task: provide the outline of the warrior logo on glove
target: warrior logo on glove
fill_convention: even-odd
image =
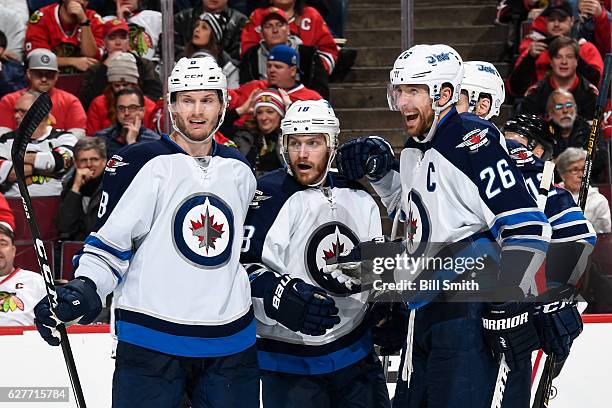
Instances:
[[[314,281],[321,287],[327,291],[335,294],[348,295],[352,293],[347,287],[329,274],[322,273],[321,269],[328,264],[334,263],[334,258],[341,254],[349,251],[359,243],[359,239],[352,230],[342,223],[337,222],[333,222],[322,225],[314,231],[307,243],[306,248],[305,260],[308,272]]]

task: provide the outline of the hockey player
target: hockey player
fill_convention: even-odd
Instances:
[[[360,138],[342,145],[337,161],[340,170],[349,180],[367,176],[390,213],[398,211],[408,218],[406,239],[413,257],[435,255],[428,252],[431,243],[454,243],[464,240],[477,242],[477,237],[495,239],[502,246],[500,270],[492,287],[487,288],[497,302],[483,303],[444,303],[445,293],[439,294],[435,302],[411,303],[409,337],[400,377],[409,387],[405,395],[395,395],[394,405],[404,407],[490,407],[499,361],[503,355],[511,370],[531,358],[531,352],[540,345],[530,316],[531,304],[522,302],[525,294],[518,288],[523,276],[535,273],[542,263],[550,236],[550,225],[527,190],[520,173],[499,143],[500,134],[491,123],[471,115],[459,115],[454,106],[459,98],[464,64],[455,50],[445,45],[416,45],[398,57],[390,74],[391,82],[388,91],[390,108],[401,112],[409,137],[401,154],[399,172],[393,170],[393,151],[374,138]]]
[[[226,79],[213,58],[182,59],[177,63],[168,80],[168,103],[174,132],[160,140],[126,147],[107,162],[97,225],[86,240],[84,249],[77,261],[75,279],[57,290],[58,299],[57,318],[62,321],[78,320],[82,325],[91,322],[99,313],[102,299],[114,291],[115,330],[118,340],[113,387],[113,407],[179,407],[187,382],[195,385],[189,396],[193,407],[259,407],[259,380],[255,342],[255,324],[248,278],[239,261],[246,212],[255,192],[256,181],[246,160],[233,149],[217,144],[212,137],[222,122],[227,104]],[[35,309],[37,328],[47,342],[55,346],[60,342],[52,335],[55,324],[47,300],[42,300]]]
[[[493,64],[483,61],[466,61],[464,64],[464,76],[461,85],[461,93],[456,108],[459,113],[470,112],[484,119],[488,120],[499,115],[501,106],[504,102],[505,98],[505,88],[503,79]]]
[[[543,350],[549,355],[554,354],[557,362],[562,362],[567,358],[572,343],[582,330],[582,320],[574,302],[576,291],[575,286],[585,270],[588,256],[592,251],[596,242],[596,234],[592,225],[584,216],[583,212],[575,203],[571,194],[565,189],[553,186],[548,195],[544,212],[548,218],[552,228],[551,245],[547,255],[545,276],[539,275],[536,282],[540,296],[543,305],[554,302],[560,302],[554,307],[537,307],[535,323]],[[526,184],[534,197],[538,196],[538,187],[542,178],[543,158],[552,156],[554,139],[549,131],[550,125],[538,117],[530,115],[520,115],[508,121],[504,129],[510,155],[524,175]]]
[[[342,273],[341,269],[328,273],[323,272],[326,261],[334,259],[358,243],[381,235],[381,222],[378,208],[372,197],[357,184],[346,181],[330,168],[338,144],[339,122],[327,100],[295,102],[288,110],[281,126],[281,153],[288,168],[265,174],[258,182],[258,190],[248,215],[243,260],[252,263],[249,268],[257,320],[258,354],[262,377],[263,406],[267,408],[288,407],[389,406],[389,400],[380,362],[374,353],[372,339],[366,314],[368,293],[361,290],[359,282]],[[323,303],[305,308],[311,298],[320,298]],[[331,306],[337,314],[331,317],[325,313]]]

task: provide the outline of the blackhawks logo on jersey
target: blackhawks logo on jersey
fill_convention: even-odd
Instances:
[[[228,261],[231,254],[234,231],[233,220],[233,214],[230,208],[221,198],[213,194],[201,193],[190,196],[181,203],[176,211],[172,221],[173,227],[173,243],[182,258],[190,264],[204,268],[211,268],[223,265]]]
[[[18,297],[17,297],[15,293],[11,293],[2,291],[0,294],[0,312],[7,313],[18,309],[22,311],[24,310],[24,304],[22,300]]]
[[[310,276],[318,285],[326,290],[335,294],[350,294],[345,285],[341,284],[329,275],[322,272],[321,269],[328,263],[334,263],[334,259],[339,255],[350,250],[359,243],[359,239],[355,233],[347,226],[339,222],[332,222],[321,225],[311,235],[307,243],[305,256],[307,271]]]

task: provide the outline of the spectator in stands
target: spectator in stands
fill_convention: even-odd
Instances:
[[[299,56],[294,48],[286,45],[278,45],[269,51],[267,66],[267,80],[254,80],[246,83],[235,90],[232,100],[230,103],[230,109],[241,105],[247,100],[254,90],[275,87],[285,91],[292,102],[299,100],[317,100],[322,99],[321,95],[315,91],[306,87],[298,81],[297,77],[299,64]]]
[[[220,43],[221,49],[225,51],[235,60],[240,61],[240,36],[247,19],[246,16],[238,11],[227,6],[227,0],[202,0],[201,4],[197,7],[186,9],[176,14],[174,19],[175,41],[175,57],[179,56],[184,52],[184,48],[192,37],[193,31],[202,13],[206,12],[211,13],[217,17],[222,29],[223,37]]]
[[[105,53],[101,62],[91,67],[87,70],[79,98],[87,111],[93,99],[103,93],[108,84],[107,77],[108,64],[115,55],[120,52],[129,52],[130,48],[128,36],[129,29],[127,24],[124,20],[115,19],[105,22]],[[156,69],[156,64],[149,60],[134,54],[139,75],[138,84],[148,98],[155,101],[162,96],[162,84]]]
[[[33,311],[34,307],[40,300],[46,296],[45,284],[42,276],[38,273],[22,269],[14,266],[16,250],[13,231],[5,226],[0,224],[0,327],[7,326],[30,326],[34,325],[34,315]]]
[[[139,0],[115,0],[116,10],[115,14],[103,17],[105,22],[120,19],[127,21],[130,28],[129,35],[130,49],[138,55],[152,61],[159,62],[158,45],[162,32],[162,16],[159,11],[147,10],[142,8]]]
[[[94,98],[88,110],[87,117],[87,134],[92,135],[98,131],[109,127],[116,123],[116,96],[118,92],[127,87],[138,88],[139,75],[134,54],[126,52],[120,52],[107,62],[107,76],[108,84],[103,93],[95,98]],[[151,121],[151,114],[155,108],[155,102],[144,96],[144,122],[146,127],[152,128]]]
[[[281,167],[282,161],[278,144],[280,133],[280,127],[281,121],[285,114],[286,107],[282,97],[278,91],[273,89],[266,89],[258,94],[255,99],[252,119],[245,122],[244,128],[238,131],[233,139],[236,143],[240,151],[248,160],[258,176]]]
[[[104,24],[101,18],[95,11],[87,9],[88,0],[65,0],[42,8],[34,12],[30,18],[26,34],[25,45],[26,53],[38,48],[50,49],[58,56],[58,64],[61,69],[62,73],[84,72],[101,58],[103,51]]]
[[[270,0],[271,5],[275,6],[283,10],[288,18],[291,33],[297,36],[302,40],[303,44],[316,47],[320,57],[327,72],[331,74],[334,68],[338,58],[338,48],[334,39],[330,31],[325,22],[317,10],[312,7],[304,6],[303,0]],[[241,55],[243,56],[246,51],[260,42],[261,38],[261,26],[263,18],[267,10],[266,8],[260,8],[255,10],[251,15],[243,30],[241,38]]]
[[[4,195],[0,193],[0,225],[3,225],[7,227],[12,231],[14,231],[16,226],[15,221],[14,215],[9,204]]]
[[[593,43],[603,56],[610,51],[611,33],[610,15],[603,6],[599,0],[579,0],[578,5],[579,19],[578,24],[579,36]]]
[[[238,66],[241,62],[233,59],[226,51],[221,48],[221,42],[223,38],[223,30],[224,24],[221,23],[219,15],[215,15],[211,13],[205,12],[200,15],[195,27],[189,42],[184,49],[184,53],[178,57],[186,57],[190,58],[209,55],[213,57],[222,69],[226,77],[229,88],[235,88],[239,86],[239,75]]]
[[[4,32],[0,30],[0,98],[7,94],[18,90],[26,86],[25,71],[22,62],[16,59],[15,55],[9,51],[7,51],[7,39]]]
[[[549,50],[551,57],[551,72],[543,79],[529,89],[519,109],[519,113],[529,113],[544,116],[546,108],[546,102],[554,89],[561,88],[566,89],[575,96],[577,114],[585,118],[593,118],[598,91],[596,87],[576,72],[579,62],[579,45],[575,40],[568,37],[561,36],[556,38],[550,45]]]
[[[326,99],[329,99],[328,75],[315,47],[302,44],[300,38],[290,34],[288,19],[284,11],[276,7],[268,7],[262,15],[261,31],[262,39],[258,44],[245,51],[240,67],[240,84],[257,79],[267,79],[267,62],[269,51],[274,47],[281,44],[288,45],[297,50],[299,57],[300,81],[305,86],[316,91]]]
[[[85,135],[86,117],[85,112],[77,97],[67,92],[55,87],[58,77],[58,65],[56,57],[52,52],[46,49],[37,49],[29,53],[28,60],[28,67],[26,74],[30,85],[30,89],[37,92],[48,92],[53,104],[51,111],[54,128],[67,130],[80,138]],[[0,134],[15,130],[17,126],[14,117],[14,111],[16,103],[20,96],[29,89],[23,89],[6,95],[0,99]]]
[[[6,37],[6,41],[5,50],[0,54],[0,58],[4,60],[11,60],[21,62],[24,60],[23,49],[24,45],[27,19],[23,20],[22,15],[17,11],[13,9],[3,7],[0,3],[0,28]]]
[[[33,133],[31,142],[27,146],[24,162],[24,172],[27,178],[28,189],[31,196],[55,196],[61,194],[61,179],[72,166],[73,162],[73,154],[72,149],[78,139],[71,133],[56,129],[50,125],[51,121],[49,115],[44,118]],[[0,188],[7,197],[19,197],[20,193],[16,181],[16,177],[11,159],[11,150],[16,132],[9,132],[0,137]],[[28,110],[41,93],[30,90],[20,96],[15,107],[15,119],[18,126]]]
[[[523,95],[531,85],[542,80],[548,71],[551,63],[548,48],[550,43],[558,36],[570,36],[573,22],[573,10],[571,4],[566,0],[555,0],[550,2],[549,6],[543,11],[542,16],[546,17],[546,27],[545,32],[540,32],[534,28],[530,34],[522,40],[518,50],[520,54],[508,79],[508,90],[517,96]],[[603,69],[603,59],[594,44],[580,38],[577,65],[577,70],[579,74],[593,84],[599,83]]]
[[[546,106],[547,115],[554,130],[553,134],[556,141],[553,151],[553,157],[556,157],[569,147],[573,147],[586,148],[591,126],[585,119],[576,113],[576,103],[573,95],[569,92],[562,89],[557,89],[549,96]],[[597,180],[604,169],[606,164],[607,152],[605,141],[600,136],[593,162],[592,173],[593,180]]]
[[[61,240],[84,241],[92,230],[97,220],[98,207],[101,199],[103,174],[107,157],[105,139],[98,137],[80,139],[74,147],[75,166],[66,178],[61,195],[61,201],[57,217],[57,226]]]
[[[561,185],[571,193],[575,201],[577,202],[584,169],[586,155],[586,151],[582,149],[573,147],[569,147],[556,158],[556,167],[563,181]],[[612,225],[611,220],[610,206],[606,198],[600,193],[596,187],[589,187],[585,211],[585,217],[591,222],[597,233],[607,233],[611,232]]]
[[[113,126],[97,132],[94,136],[103,138],[106,142],[106,148],[107,154],[110,158],[120,149],[125,146],[140,142],[152,141],[160,139],[160,135],[152,130],[148,129],[143,126],[144,111],[144,97],[142,92],[136,88],[125,88],[118,92],[116,96],[116,122]]]

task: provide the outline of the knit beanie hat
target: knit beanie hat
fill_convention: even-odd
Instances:
[[[123,80],[129,83],[137,84],[139,79],[139,75],[135,57],[134,55],[128,52],[118,52],[109,62],[107,70],[107,78],[109,82],[118,82]]]
[[[281,95],[275,90],[271,89],[267,89],[258,94],[255,101],[254,110],[256,111],[258,108],[263,106],[270,107],[280,114],[282,119],[285,115],[285,106],[282,99]]]

